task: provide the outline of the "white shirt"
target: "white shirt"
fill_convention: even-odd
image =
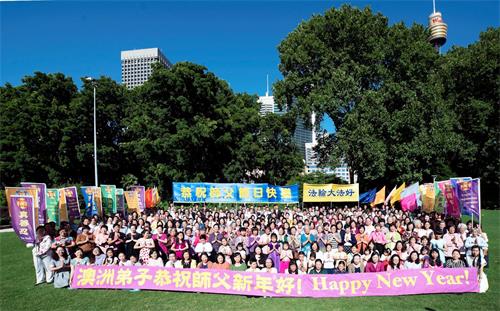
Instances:
[[[199,242],[196,246],[195,251],[198,255],[199,254],[206,252],[209,256],[213,250],[212,244],[208,242],[203,243]]]

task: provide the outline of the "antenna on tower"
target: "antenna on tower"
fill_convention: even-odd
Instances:
[[[266,97],[269,96],[269,76],[267,73],[266,78]]]
[[[444,23],[441,13],[436,11],[435,0],[433,0],[433,13],[429,17],[429,26],[430,36],[428,40],[434,47],[437,52],[440,53],[440,48],[446,43],[447,37],[447,24]]]

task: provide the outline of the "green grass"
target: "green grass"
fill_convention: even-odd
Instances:
[[[381,297],[331,298],[318,299],[308,298],[249,298],[241,296],[150,291],[133,292],[117,290],[78,290],[56,289],[49,285],[34,287],[34,271],[30,249],[24,247],[23,243],[12,233],[0,233],[0,310],[158,310],[217,310],[257,310],[261,311],[276,310],[347,310],[396,310],[400,311],[419,310],[500,310],[500,275],[499,271],[500,255],[500,211],[483,211],[482,221],[490,240],[490,267],[488,273],[490,288],[486,294],[448,294]]]

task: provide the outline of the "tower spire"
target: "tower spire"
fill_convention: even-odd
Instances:
[[[269,76],[267,73],[266,78],[266,97],[269,96]]]

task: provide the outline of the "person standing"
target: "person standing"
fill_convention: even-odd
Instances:
[[[51,269],[52,257],[51,259],[52,252],[51,248],[52,244],[52,240],[50,236],[46,232],[44,226],[39,226],[36,231],[36,239],[34,248],[32,250],[35,270],[36,276],[36,282],[35,286],[44,283],[53,283],[53,272]]]

